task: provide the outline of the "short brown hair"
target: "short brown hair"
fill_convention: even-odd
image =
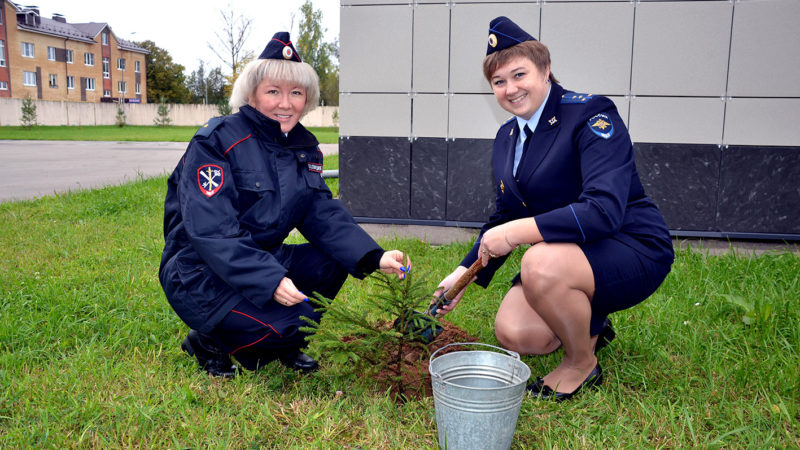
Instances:
[[[525,41],[497,52],[492,53],[486,56],[483,62],[483,72],[486,79],[491,83],[491,77],[498,68],[506,64],[511,60],[522,57],[529,59],[543,73],[551,63],[549,50],[545,45],[538,41],[532,40],[530,41]],[[551,83],[558,83],[551,70],[549,76]]]

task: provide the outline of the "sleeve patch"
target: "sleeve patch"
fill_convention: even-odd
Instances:
[[[198,181],[198,185],[202,194],[209,198],[213,196],[221,189],[224,179],[223,171],[222,167],[212,164],[207,164],[200,167],[197,172]]]
[[[614,131],[614,127],[612,121],[606,114],[600,113],[595,115],[587,121],[587,124],[594,133],[604,139],[608,139],[612,136]]]

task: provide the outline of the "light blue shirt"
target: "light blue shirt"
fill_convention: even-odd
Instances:
[[[513,173],[516,176],[517,169],[522,156],[524,143],[527,136],[524,130],[525,125],[527,124],[532,134],[534,133],[550,93],[552,87],[548,87],[548,92],[542,103],[535,113],[527,121],[521,117],[515,116],[519,127],[519,134],[515,149]]]

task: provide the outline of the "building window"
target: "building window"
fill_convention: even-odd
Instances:
[[[23,83],[26,86],[36,86],[36,73],[34,72],[24,71],[23,74],[24,78]]]
[[[95,90],[95,79],[93,78],[86,78],[86,90],[93,91]]]
[[[117,59],[118,64],[117,66],[118,70],[124,71],[126,68],[126,60],[123,58],[118,58],[118,61]]]
[[[123,81],[119,81],[118,84],[118,92],[122,93],[122,94],[126,93],[126,83],[128,82]]]
[[[109,65],[110,67],[109,58],[107,57],[103,57],[102,60],[102,66],[103,78],[107,79],[110,78],[110,72]]]
[[[5,67],[6,65],[5,53],[4,48],[4,41],[0,39],[0,67]]]
[[[74,51],[72,50],[66,50],[66,62],[72,64],[74,60]]]
[[[109,45],[108,34],[107,32],[103,32],[102,35],[102,45]]]
[[[57,60],[56,59],[56,48],[54,47],[48,47],[48,60],[53,61]]]
[[[49,87],[54,88],[58,86],[57,83],[57,75],[55,74],[49,74]]]
[[[135,72],[138,73],[140,72],[140,61],[135,61]]]
[[[84,61],[85,65],[89,66],[93,66],[94,64],[94,54],[92,53],[88,53],[88,52],[84,54]]]
[[[106,97],[111,97],[111,91],[109,90],[104,90],[104,92],[103,96]]]
[[[25,57],[33,58],[34,56],[34,43],[22,42],[21,44],[22,52],[22,56]]]
[[[70,89],[74,89],[74,76],[67,76],[67,88]]]
[[[8,83],[4,81],[0,81],[0,90],[8,90]]]
[[[135,89],[136,89],[135,93],[137,94],[141,94],[140,83],[137,82],[135,85]]]

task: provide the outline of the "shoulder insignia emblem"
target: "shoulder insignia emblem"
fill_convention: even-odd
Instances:
[[[198,185],[201,191],[205,196],[210,198],[218,192],[222,186],[224,179],[223,170],[220,166],[213,164],[207,164],[200,167],[197,172],[198,180]]]
[[[606,114],[600,113],[595,115],[587,121],[587,123],[591,130],[597,135],[604,139],[609,139],[613,135],[614,129],[613,124],[610,118]]]
[[[586,103],[593,98],[593,94],[577,93],[566,93],[562,95],[561,104],[579,104]]]
[[[198,130],[195,135],[196,136],[208,137],[214,129],[218,127],[224,120],[220,117],[212,118],[202,126]]]

